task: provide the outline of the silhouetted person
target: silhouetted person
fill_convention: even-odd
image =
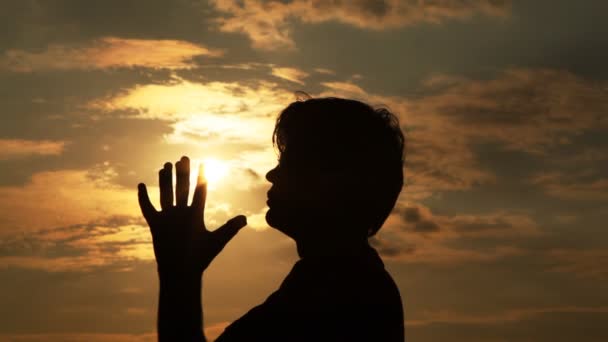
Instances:
[[[273,140],[280,153],[279,164],[265,176],[273,184],[268,193],[268,210],[266,217],[267,223],[295,240],[300,258],[279,288],[264,302],[231,324],[216,341],[404,341],[404,319],[399,291],[375,250],[368,243],[368,238],[378,231],[394,206],[403,184],[403,158],[404,138],[397,119],[386,109],[375,109],[358,101],[335,98],[321,98],[294,102],[281,112],[276,123]],[[187,205],[190,167],[188,157],[176,162],[176,206],[173,205],[172,164],[166,163],[159,173],[162,212],[157,212],[150,202],[145,185],[139,184],[139,198],[142,211],[151,229],[160,282],[158,336],[160,341],[205,341],[202,326],[201,291],[201,274],[225,245],[246,223],[245,216],[237,216],[215,231],[207,231],[202,220],[207,188],[201,170],[191,206]]]

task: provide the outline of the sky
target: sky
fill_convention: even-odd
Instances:
[[[105,0],[3,0],[0,17],[0,341],[154,341],[158,284],[150,234],[138,210],[136,184],[146,182],[153,202],[158,203],[157,172],[166,160],[176,162],[183,154],[208,163],[211,180],[206,213],[207,227],[218,227],[235,214],[246,214],[249,222],[205,272],[203,296],[206,334],[212,338],[275,290],[298,258],[293,242],[265,224],[267,182],[263,175],[277,164],[271,137],[276,115],[303,90],[313,97],[334,96],[352,98],[389,109],[399,117],[406,139],[405,185],[394,211],[373,241],[402,293],[407,340],[419,342],[446,340],[478,342],[519,341],[608,341],[608,209],[608,41],[608,2],[601,0],[417,0],[241,0]]]

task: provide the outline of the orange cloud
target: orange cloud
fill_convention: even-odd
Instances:
[[[30,231],[26,234],[20,233],[7,234],[3,231],[3,237],[0,241],[0,268],[11,267],[18,267],[32,269],[39,269],[52,272],[59,271],[84,271],[104,266],[127,267],[135,261],[153,261],[154,258],[149,230],[141,218],[122,216],[115,216],[96,220],[91,223],[73,225],[40,230]]]
[[[454,312],[445,310],[439,311],[434,311],[425,313],[424,318],[411,320],[406,320],[406,325],[411,326],[418,326],[438,323],[459,324],[496,324],[513,322],[525,320],[544,314],[561,313],[608,313],[608,307],[604,306],[591,307],[579,306],[555,306],[557,307],[534,308],[514,309],[496,313],[479,315],[474,315]]]
[[[310,75],[309,74],[301,70],[295,68],[283,67],[273,67],[271,73],[272,75],[289,81],[303,85],[306,83],[302,80]]]
[[[60,155],[63,151],[67,143],[63,141],[37,140],[9,139],[0,139],[0,160],[4,160],[39,155]]]
[[[41,52],[32,52],[21,50],[7,50],[0,59],[0,69],[5,69],[17,72],[30,72],[38,70],[52,70],[121,68],[136,67],[178,69],[190,68],[193,66],[191,59],[196,56],[220,57],[224,52],[184,41],[174,40],[160,40],[126,39],[114,37],[105,37],[94,41],[88,45],[74,47],[54,44],[49,46]]]
[[[599,176],[589,177],[594,176],[584,172],[568,172],[562,171],[560,172],[551,172],[539,174],[530,179],[531,183],[542,187],[546,194],[557,198],[571,200],[604,200],[608,199],[608,178]]]
[[[196,158],[199,149],[202,157],[214,157],[223,159],[228,145],[238,146],[238,151],[230,153],[234,168],[250,169],[259,175],[264,175],[276,161],[276,155],[272,147],[271,138],[277,114],[287,105],[295,100],[294,94],[281,88],[275,83],[259,81],[253,83],[221,82],[198,83],[177,79],[167,84],[153,84],[136,86],[115,97],[97,100],[87,105],[91,108],[108,112],[119,111],[127,111],[127,115],[142,119],[157,119],[169,121],[173,131],[164,137],[168,144],[189,144],[193,151],[191,157]]]
[[[386,0],[327,1],[321,0],[296,0],[288,2],[252,0],[241,1],[231,0],[215,0],[211,2],[224,16],[217,20],[220,30],[227,32],[237,32],[246,34],[253,43],[253,47],[261,49],[295,48],[291,35],[291,20],[295,19],[308,24],[335,21],[365,29],[380,30],[403,27],[423,23],[437,24],[454,19],[465,19],[477,14],[499,17],[505,17],[510,11],[510,0],[499,1],[483,0],[469,1],[447,0],[441,2]]]
[[[556,249],[547,252],[546,256],[553,265],[550,269],[552,271],[573,274],[583,278],[608,278],[608,249],[591,249],[587,250],[567,249]]]
[[[488,262],[507,257],[525,254],[529,252],[502,240],[509,238],[527,238],[542,236],[543,232],[531,218],[525,215],[501,211],[479,215],[459,215],[449,216],[432,214],[430,210],[422,205],[410,205],[399,208],[389,217],[384,226],[372,240],[372,243],[384,257],[401,262],[414,263],[448,264],[474,262]],[[470,242],[477,239],[483,239],[490,241],[488,246],[479,246],[475,248],[470,248],[471,243],[466,243],[466,247],[458,247],[458,242],[466,241]]]
[[[323,82],[322,85],[334,91],[336,91],[346,93],[350,93],[354,95],[362,96],[366,96],[366,92],[360,87],[353,83],[347,82]]]
[[[4,341],[21,342],[36,342],[40,341],[57,342],[76,342],[80,341],[97,342],[105,342],[109,341],[122,342],[153,342],[157,341],[157,336],[156,332],[149,332],[151,333],[137,334],[103,333],[49,333],[29,334],[25,333],[21,334],[0,334],[0,340]]]
[[[608,128],[608,120],[604,114],[608,110],[607,89],[605,83],[584,79],[566,71],[547,69],[509,69],[490,80],[476,80],[443,76],[431,79],[427,84],[428,89],[438,93],[415,101],[410,101],[408,111],[413,112],[434,114],[451,127],[452,135],[466,136],[468,140],[502,142],[507,148],[533,153],[543,153],[547,148],[571,143],[570,139],[586,130]]]
[[[0,224],[3,228],[1,234],[26,230],[30,231],[43,228],[57,226],[64,226],[86,222],[111,215],[127,215],[132,216],[139,215],[139,210],[136,199],[136,193],[134,189],[126,189],[112,184],[112,169],[105,173],[96,175],[84,170],[72,170],[50,171],[34,174],[29,182],[23,186],[10,186],[0,187]]]
[[[335,75],[335,72],[332,70],[325,68],[316,68],[313,70],[317,73],[327,75]]]

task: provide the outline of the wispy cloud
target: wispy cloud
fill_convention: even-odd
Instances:
[[[37,269],[51,272],[62,271],[85,271],[104,266],[124,266],[136,260],[147,261],[154,260],[149,229],[140,217],[116,216],[92,221],[90,223],[51,228],[23,233],[5,234],[0,240],[0,268],[15,267],[30,269]]]
[[[23,186],[12,186],[0,187],[0,224],[2,228],[2,234],[25,230],[30,231],[51,226],[62,226],[86,222],[110,215],[139,215],[135,190],[122,188],[113,183],[113,172],[110,165],[106,173],[93,173],[87,170],[71,170],[49,171],[34,174],[29,182]]]
[[[480,314],[476,315],[454,312],[445,310],[443,311],[429,312],[425,314],[426,317],[421,319],[407,320],[406,323],[409,326],[414,326],[445,323],[452,324],[496,324],[513,322],[527,320],[539,315],[559,313],[608,313],[608,307],[604,306],[589,307],[583,306],[558,306],[554,307],[544,307],[534,308],[514,309],[488,314]]]
[[[263,175],[276,160],[276,155],[272,149],[271,138],[277,114],[287,105],[295,100],[295,95],[273,83],[264,81],[242,82],[217,82],[199,83],[176,79],[170,83],[142,85],[127,90],[122,94],[89,103],[88,107],[107,112],[123,112],[125,116],[135,117],[143,120],[156,119],[169,122],[174,131],[164,136],[166,143],[177,144],[204,145],[207,149],[206,153],[219,152],[223,154],[232,146],[238,146],[239,155],[236,159],[246,158],[247,163],[243,168],[252,167],[255,172]]]
[[[351,82],[339,82],[336,81],[332,82],[326,82],[320,83],[324,86],[332,90],[344,93],[348,93],[359,96],[365,96],[366,92],[362,88],[355,84]]]
[[[100,342],[114,341],[119,342],[152,342],[157,341],[157,336],[156,332],[152,332],[143,334],[111,333],[30,333],[12,334],[8,333],[0,334],[0,339],[3,340],[15,342],[35,342],[39,341],[58,342],[75,342],[79,341]]]
[[[213,4],[224,16],[217,20],[220,30],[227,32],[237,32],[246,34],[253,43],[253,47],[261,49],[295,48],[291,33],[293,19],[309,24],[335,21],[365,29],[380,30],[403,27],[423,23],[436,24],[455,19],[465,19],[477,14],[504,18],[510,11],[510,0],[495,1],[485,0],[463,1],[456,0],[436,1],[366,0],[347,1],[295,0],[286,2],[257,0],[238,1],[234,0],[213,0]]]
[[[588,130],[608,127],[608,120],[604,114],[608,111],[608,94],[605,83],[583,78],[566,71],[547,69],[509,69],[499,74],[497,78],[488,80],[479,80],[450,77],[433,78],[426,84],[438,94],[429,96],[411,103],[409,111],[433,113],[449,124],[455,134],[463,135],[478,141],[498,141],[504,143],[506,148],[525,151],[531,153],[544,153],[548,147],[571,144],[570,139]]]
[[[271,72],[274,76],[297,83],[303,85],[306,83],[303,80],[309,76],[309,74],[303,71],[296,68],[284,67],[274,67]]]
[[[184,41],[176,40],[128,39],[113,37],[105,37],[96,40],[85,46],[71,46],[54,44],[39,52],[12,49],[7,51],[0,58],[0,69],[5,69],[17,72],[29,72],[43,70],[95,69],[141,67],[149,68],[184,69],[193,67],[192,58],[196,56],[218,57],[222,55],[222,51]]]
[[[410,204],[396,209],[376,236],[372,239],[372,243],[385,258],[406,263],[437,264],[458,264],[474,262],[490,262],[503,258],[525,254],[530,252],[513,244],[514,239],[528,239],[542,236],[543,232],[533,219],[527,215],[502,211],[476,215],[435,215],[426,206]],[[484,244],[473,242],[485,240]]]
[[[552,271],[571,274],[584,278],[608,278],[608,249],[599,249],[556,249],[548,251],[546,255],[552,265],[549,269]]]
[[[64,141],[38,140],[10,139],[0,139],[0,160],[4,160],[38,155],[43,156],[54,156],[62,154],[67,143]]]
[[[101,99],[89,103],[89,107],[106,111],[133,110],[137,112],[137,118],[146,119],[157,119],[171,121],[187,118],[197,115],[238,115],[242,118],[247,117],[257,117],[273,119],[282,107],[295,99],[294,93],[281,89],[277,84],[265,81],[243,82],[211,82],[201,83],[184,80],[176,77],[169,82],[162,84],[147,84],[128,89],[121,94],[109,98]]]
[[[317,73],[327,75],[335,75],[335,72],[332,70],[325,68],[316,68],[313,70]]]
[[[558,198],[570,200],[604,200],[608,199],[608,178],[601,175],[596,172],[580,172],[554,171],[535,175],[530,180],[531,184],[539,185],[549,195]]]

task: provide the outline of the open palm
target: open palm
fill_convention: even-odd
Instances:
[[[224,225],[214,231],[207,230],[204,221],[204,211],[207,189],[207,184],[204,176],[203,165],[200,167],[192,203],[188,206],[188,199],[190,183],[190,160],[184,156],[175,165],[176,173],[175,206],[173,202],[174,196],[172,180],[172,164],[167,162],[159,172],[159,182],[161,211],[157,211],[150,201],[145,184],[141,183],[138,187],[139,205],[151,231],[155,255],[159,273],[168,275],[173,274],[195,273],[199,274],[203,272],[229,241],[246,223],[245,216],[240,215],[233,218]]]

